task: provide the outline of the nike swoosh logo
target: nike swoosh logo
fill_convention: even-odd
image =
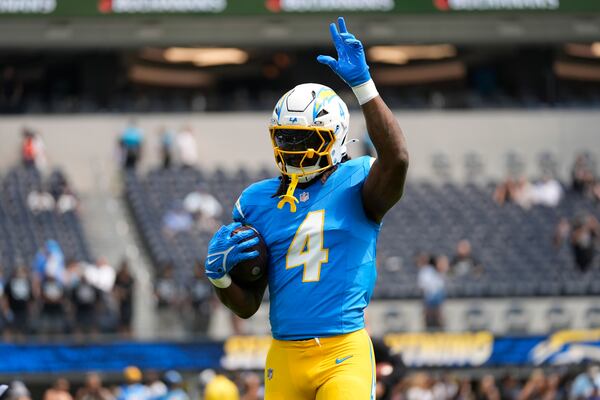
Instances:
[[[335,359],[336,364],[340,364],[344,362],[346,360],[353,357],[353,355],[349,355],[351,356],[347,356],[342,358],[336,358],[336,361]]]
[[[206,262],[210,265],[219,260],[220,258],[218,257],[211,260],[209,260]]]

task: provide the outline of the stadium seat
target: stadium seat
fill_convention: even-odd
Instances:
[[[600,327],[600,307],[596,306],[592,306],[586,311],[585,316],[585,318],[587,326],[589,329],[599,329]]]
[[[568,329],[570,327],[572,319],[572,315],[563,307],[558,303],[556,303],[549,308],[546,314],[547,330],[550,332],[554,332],[560,330]]]
[[[385,322],[384,320],[385,328],[385,333],[395,333],[404,332],[408,330],[408,322],[406,319],[406,317],[402,311],[395,308],[391,308],[385,312]]]
[[[43,211],[37,214],[32,213],[27,204],[27,197],[33,189],[42,187],[50,193],[58,194],[60,186],[67,180],[62,171],[58,170],[53,172],[45,182],[37,169],[18,166],[10,170],[3,180],[0,193],[0,232],[5,239],[0,241],[1,261],[9,270],[18,262],[30,265],[38,249],[49,239],[54,239],[59,243],[66,259],[73,259],[81,261],[92,261],[92,256],[78,214],[72,210],[61,214],[53,210],[49,211]]]
[[[506,329],[506,333],[510,335],[523,335],[528,333],[530,321],[529,316],[525,309],[518,303],[514,303],[505,311]]]
[[[466,324],[466,329],[473,332],[477,331],[490,330],[490,321],[489,316],[481,306],[479,302],[475,303],[471,303],[465,312],[464,316]]]

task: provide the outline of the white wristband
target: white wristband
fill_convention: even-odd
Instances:
[[[214,279],[208,278],[211,283],[216,287],[222,289],[228,288],[231,284],[232,280],[229,274],[225,274],[222,278]]]
[[[354,87],[352,89],[358,101],[361,106],[379,95],[378,91],[372,79],[364,83]]]

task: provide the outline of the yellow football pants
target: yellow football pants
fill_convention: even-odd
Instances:
[[[299,341],[282,341],[273,339],[267,358],[265,370],[265,400],[373,400],[375,379],[374,370],[375,363],[371,341],[366,331],[362,329],[345,335]]]

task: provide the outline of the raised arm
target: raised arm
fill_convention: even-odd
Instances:
[[[362,106],[368,132],[377,152],[377,157],[372,166],[364,185],[362,194],[364,207],[368,216],[376,222],[380,222],[385,214],[402,196],[409,162],[408,152],[405,139],[397,120],[379,95]]]
[[[229,271],[239,263],[246,260],[258,257],[258,251],[250,251],[259,241],[254,232],[249,229],[233,235],[234,230],[241,226],[240,222],[236,222],[220,228],[214,235],[209,244],[207,258],[205,264],[205,272],[210,282],[215,286],[217,295],[223,304],[240,317],[246,319],[254,315],[260,306],[267,284],[266,276],[251,288],[242,288],[232,281]]]
[[[362,194],[365,211],[370,218],[376,222],[380,222],[385,214],[402,196],[408,165],[408,153],[405,139],[397,121],[379,94],[370,76],[362,43],[347,31],[344,19],[340,17],[338,21],[339,28],[334,24],[330,24],[330,31],[338,56],[337,60],[329,56],[318,56],[318,61],[329,66],[337,74],[352,88],[362,108],[366,123],[368,132],[377,152],[377,158],[373,164],[364,185]]]

